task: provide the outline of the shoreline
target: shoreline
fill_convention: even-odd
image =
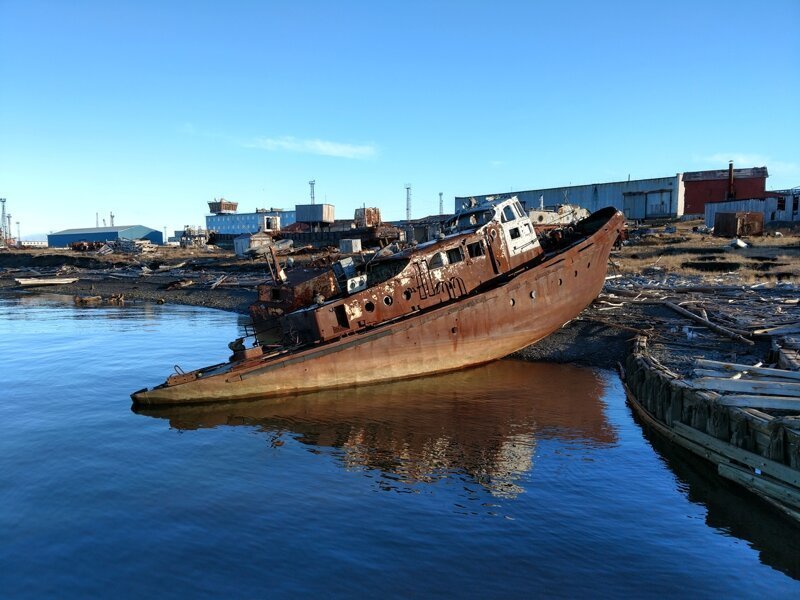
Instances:
[[[255,289],[246,288],[220,287],[213,289],[199,283],[179,290],[167,290],[163,287],[176,278],[163,276],[153,276],[148,278],[109,280],[99,280],[83,279],[71,284],[33,288],[24,288],[16,285],[12,279],[0,279],[0,293],[19,292],[38,294],[50,293],[76,297],[102,296],[104,304],[109,304],[108,299],[120,295],[125,299],[122,305],[146,302],[197,306],[227,311],[247,316],[249,305],[256,301],[257,293]],[[545,338],[508,356],[534,362],[570,363],[590,367],[614,369],[625,360],[630,347],[631,333],[581,318],[593,312],[590,305],[579,316]]]

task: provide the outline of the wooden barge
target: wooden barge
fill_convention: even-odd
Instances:
[[[628,357],[622,374],[629,403],[640,418],[651,428],[674,443],[712,462],[721,476],[748,489],[795,521],[800,522],[800,371],[783,368],[772,368],[695,358],[694,378],[686,378],[673,372],[649,352],[647,335],[636,336],[633,351]],[[777,348],[778,364],[791,367],[798,350]]]

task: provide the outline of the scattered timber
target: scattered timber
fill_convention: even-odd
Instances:
[[[704,325],[709,328],[733,339],[750,345],[754,344],[753,340],[749,340],[738,334],[730,330],[716,324],[703,317],[685,309],[669,301],[664,301],[664,305],[677,312],[685,316]]]
[[[80,278],[60,278],[54,277],[50,278],[46,277],[37,277],[35,278],[15,278],[15,282],[19,285],[23,287],[49,286],[73,284]]]

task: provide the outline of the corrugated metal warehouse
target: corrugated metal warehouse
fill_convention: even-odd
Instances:
[[[765,224],[776,222],[800,222],[800,194],[793,196],[786,196],[712,202],[705,204],[704,222],[707,227],[713,227],[717,213],[737,213],[754,212],[763,213]]]
[[[155,244],[163,245],[163,235],[160,231],[140,225],[126,226],[101,227],[65,230],[48,235],[48,247],[68,247],[70,243],[82,241],[97,242],[115,241],[119,239],[137,240],[146,239]]]
[[[455,198],[455,211],[460,210],[465,202],[472,198],[477,200],[499,198],[517,197],[527,210],[537,209],[541,202],[547,207],[555,207],[562,204],[571,204],[578,205],[592,212],[608,206],[613,206],[624,213],[630,219],[671,218],[683,216],[684,210],[684,187],[681,173],[671,177],[572,186]]]

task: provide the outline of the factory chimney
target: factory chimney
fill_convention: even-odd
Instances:
[[[734,167],[733,160],[729,160],[728,184],[728,199],[734,199]]]

